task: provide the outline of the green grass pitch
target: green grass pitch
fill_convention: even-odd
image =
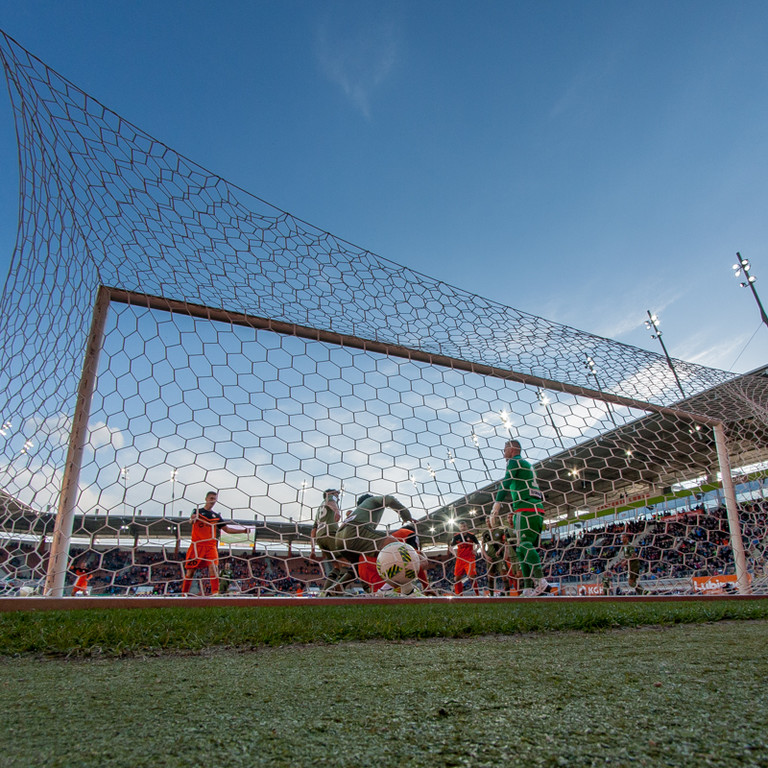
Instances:
[[[705,602],[484,604],[311,605],[247,608],[225,606],[0,614],[1,755],[7,768],[65,767],[320,766],[596,766],[768,766],[768,600],[709,601]]]

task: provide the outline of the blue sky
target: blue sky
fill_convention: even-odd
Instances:
[[[257,2],[0,2],[0,27],[78,86],[176,150],[245,189],[300,218],[405,266],[525,311],[658,352],[643,324],[646,308],[658,312],[671,355],[741,372],[768,363],[768,335],[750,293],[740,289],[730,270],[737,249],[750,258],[768,301],[768,130],[768,5],[762,2],[484,2]],[[124,458],[138,443],[114,441],[104,418],[92,440],[100,487],[117,486],[92,502],[103,507],[120,497],[117,469],[129,460],[157,471],[157,477],[130,476],[138,506],[160,489],[170,499],[169,466],[184,467],[184,458]],[[0,272],[6,272],[15,236],[18,187],[14,128],[7,95],[0,97]],[[469,456],[463,480],[456,475],[441,441],[391,479],[405,485],[416,464],[429,508],[439,501],[426,471],[434,465],[449,496],[487,481],[485,466],[467,439],[460,446]],[[308,460],[285,481],[296,504],[302,494],[301,478],[318,479]],[[281,495],[239,484],[245,501],[230,488],[229,505],[243,507],[254,497]],[[366,490],[367,476],[356,472],[349,491]],[[587,425],[606,416],[602,411],[578,416]],[[527,401],[517,408],[523,415],[535,410]],[[231,474],[253,478],[251,467]],[[181,486],[203,480],[179,477]]]
[[[751,295],[740,289],[730,270],[736,249],[752,259],[759,289],[768,286],[768,130],[768,5],[762,2],[483,2],[277,2],[77,2],[0,2],[0,26],[31,51],[102,102],[193,160],[298,217],[395,261],[487,297],[592,332],[658,350],[642,325],[646,309],[657,311],[672,356],[744,372],[767,362],[768,338]],[[0,99],[0,261],[6,264],[14,241],[17,200],[15,138],[7,96]]]

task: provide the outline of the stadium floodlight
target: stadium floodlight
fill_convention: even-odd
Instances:
[[[556,437],[561,447],[565,451],[565,446],[559,431],[556,425],[552,411],[550,407],[551,401],[549,397],[542,388],[537,388],[537,395],[539,402],[544,408]]]
[[[172,486],[171,513],[172,517],[175,504],[175,487],[178,470],[174,468],[171,471],[170,475],[170,479]]]
[[[586,354],[585,367],[595,380],[598,391],[602,394],[603,392],[602,386],[599,378],[597,374],[597,368],[594,360],[590,354]],[[606,406],[608,414],[615,428],[618,426],[614,416],[611,404],[606,401]]]
[[[651,338],[659,341],[668,364],[668,365],[674,376],[675,380],[683,398],[687,397],[685,393],[672,360],[662,337],[662,332],[659,326],[659,317],[647,309],[648,320],[644,321],[645,327],[649,330],[653,331]]]
[[[500,415],[502,422],[508,433],[510,439],[514,439],[511,422],[508,414],[506,410],[501,410]]]
[[[299,523],[303,519],[304,501],[307,484],[307,480],[302,480],[300,491],[300,495],[299,504],[300,507],[299,512]]]
[[[491,477],[490,469],[485,456],[483,452],[480,448],[479,439],[473,428],[471,436],[479,457],[481,460],[485,470],[486,476],[490,481]]]
[[[465,502],[469,501],[468,500],[468,493],[462,474],[460,470],[456,464],[456,459],[450,447],[447,451],[448,457],[448,463],[452,465],[455,470],[463,491],[464,491]]]
[[[415,476],[412,473],[409,478],[411,483],[415,489],[420,505],[422,509],[427,509],[425,504]]]
[[[752,292],[759,309],[762,322],[768,327],[768,317],[754,285],[756,278],[751,272],[751,265],[749,259],[743,258],[739,252],[737,252],[738,263],[733,265],[734,275],[737,279],[742,275],[746,280],[739,282],[742,288],[750,288]]]
[[[441,506],[444,506],[445,504],[442,493],[440,489],[440,486],[437,480],[435,471],[430,464],[427,464],[427,468],[430,475],[435,484],[436,489],[438,498]]]

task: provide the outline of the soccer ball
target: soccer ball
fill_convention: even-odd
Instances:
[[[378,554],[376,565],[379,575],[387,582],[395,586],[402,586],[411,583],[417,576],[420,565],[420,557],[418,552],[410,545],[400,542],[395,542],[384,547]]]

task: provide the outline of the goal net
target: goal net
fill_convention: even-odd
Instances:
[[[184,589],[266,595],[372,592],[382,586],[369,559],[410,516],[423,554],[422,589],[433,594],[515,594],[546,581],[548,591],[576,595],[765,590],[766,379],[719,371],[660,356],[523,313],[408,270],[279,211],[174,152],[85,94],[2,34],[0,47],[17,123],[22,185],[18,242],[2,298],[0,386],[0,576],[5,594],[178,594]],[[503,451],[509,439],[517,439],[543,493],[540,527],[530,548],[521,547],[520,518],[499,488],[507,466]],[[330,496],[338,497],[340,526],[366,493],[389,503],[339,548],[344,566],[321,546]],[[219,493],[214,508],[225,525],[218,548],[218,574],[210,569],[210,557],[194,557],[195,520],[209,490]]]

